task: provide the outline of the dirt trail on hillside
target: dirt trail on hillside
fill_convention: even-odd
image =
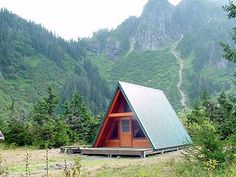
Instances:
[[[174,55],[177,60],[179,64],[179,82],[177,83],[177,87],[179,92],[181,96],[181,104],[184,108],[185,110],[187,107],[187,103],[186,105],[187,99],[187,97],[183,90],[182,91],[183,75],[184,63],[182,58],[181,58],[179,53],[176,49],[178,45],[182,40],[183,39],[183,35],[181,35],[181,37],[177,42],[172,45],[171,50],[172,54]]]
[[[125,56],[126,59],[130,53],[135,50],[135,46],[136,42],[135,38],[132,38],[130,41],[130,48],[126,55]]]

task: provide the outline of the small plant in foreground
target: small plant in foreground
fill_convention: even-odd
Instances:
[[[64,171],[65,177],[70,177],[71,175],[71,173],[69,169],[68,168],[67,160],[65,156],[64,157]]]
[[[82,157],[78,156],[74,159],[74,166],[72,170],[72,177],[75,177],[81,173],[81,158]]]
[[[43,176],[49,177],[49,161],[48,148],[46,151],[45,159],[46,169],[45,167],[46,171],[46,175]]]
[[[25,165],[26,169],[25,168],[26,171],[26,177],[30,177],[31,175],[29,165],[29,157],[30,157],[28,152],[26,152],[26,158],[25,163],[26,161],[26,167]]]
[[[4,160],[2,156],[0,154],[0,176],[7,176],[8,174],[7,169],[3,166],[3,162]]]
[[[215,160],[210,159],[208,162],[204,162],[205,168],[208,172],[208,176],[211,177],[213,177],[214,172],[218,165],[218,162]]]
[[[65,157],[64,161],[64,171],[65,177],[75,177],[80,175],[81,171],[81,158],[82,157],[78,156],[74,158],[74,162],[73,166],[71,170],[69,169],[68,168],[67,162]]]

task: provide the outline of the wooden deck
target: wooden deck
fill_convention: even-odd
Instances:
[[[75,147],[69,146],[67,147],[61,147],[61,153],[74,154],[89,155],[102,155],[110,157],[117,156],[135,156],[139,157],[144,158],[147,156],[157,154],[162,154],[166,152],[175,151],[179,149],[179,148],[168,149],[164,150],[155,150],[148,148],[119,148],[121,147],[113,148],[102,147],[100,148],[93,148]]]

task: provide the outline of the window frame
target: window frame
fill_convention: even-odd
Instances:
[[[119,120],[116,119],[112,120],[112,124],[115,123],[113,124],[117,124],[112,126],[117,126],[117,137],[115,138],[111,138],[112,136],[113,131],[112,133],[111,131],[107,139],[109,141],[115,140],[119,140]],[[114,130],[114,129],[113,128],[113,130]]]
[[[141,127],[139,124],[139,123],[135,117],[133,120],[132,118],[132,135],[133,139],[138,140],[142,140],[147,139],[146,136]],[[135,135],[134,130],[135,132],[135,124],[137,124],[139,128],[142,132],[142,134],[145,136],[139,137],[133,136]]]
[[[124,133],[130,133],[131,131],[131,125],[129,124],[131,124],[129,119],[122,119],[121,122],[121,132]],[[123,124],[123,122],[126,122],[128,124]],[[124,127],[129,129],[125,130],[124,130]]]

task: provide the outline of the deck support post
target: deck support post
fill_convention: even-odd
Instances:
[[[141,156],[141,158],[146,158],[146,152],[144,150]]]
[[[110,158],[112,158],[112,154],[108,154],[106,155]]]

